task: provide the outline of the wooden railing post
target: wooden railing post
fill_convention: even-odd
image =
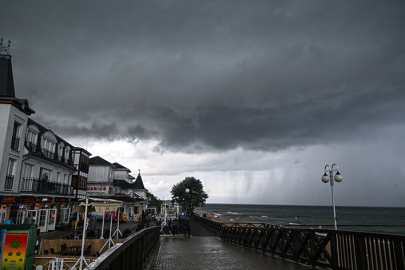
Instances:
[[[404,260],[404,251],[403,243],[402,241],[398,239],[394,239],[393,243],[394,243],[395,256],[395,260],[397,268],[395,268],[399,270],[403,270],[405,269]]]
[[[357,269],[367,269],[367,258],[365,242],[365,237],[362,235],[357,234],[357,235],[354,236],[355,248],[355,256],[357,267]]]
[[[332,257],[331,265],[332,269],[338,269],[338,259],[339,261],[338,254],[338,247],[337,236],[337,232],[335,231],[330,233],[332,236],[330,241],[331,249],[331,259]]]

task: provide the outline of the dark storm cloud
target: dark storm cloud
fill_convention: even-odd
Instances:
[[[47,121],[54,121],[54,129],[70,136],[89,136],[105,138],[156,139],[160,141],[160,150],[183,151],[224,150],[242,147],[246,149],[275,150],[322,143],[332,139],[340,141],[351,140],[387,125],[403,125],[405,97],[405,6],[403,2],[382,3],[378,1],[358,2],[308,1],[157,1],[126,2],[92,1],[63,1],[20,2],[12,1],[0,13],[0,34],[13,40],[12,52],[17,96],[29,99],[32,106]],[[63,117],[69,121],[55,121]]]

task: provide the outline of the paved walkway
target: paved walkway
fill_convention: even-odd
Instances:
[[[254,250],[248,249],[225,243],[215,236],[211,231],[201,224],[195,221],[191,220],[191,237],[185,236],[165,237],[161,237],[161,244],[159,250],[151,264],[149,270],[161,270],[174,269],[178,270],[185,269],[253,269],[269,269],[298,270],[309,269],[308,267],[278,259]]]

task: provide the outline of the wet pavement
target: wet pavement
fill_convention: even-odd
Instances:
[[[274,269],[292,270],[309,269],[308,267],[270,256],[261,252],[245,248],[222,242],[220,238],[216,237],[215,234],[203,225],[193,220],[190,220],[191,232],[191,237],[187,236],[161,237],[161,242],[159,250],[153,259],[149,269],[152,270],[159,270],[174,269],[178,270],[185,269]]]

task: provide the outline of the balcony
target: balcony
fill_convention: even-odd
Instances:
[[[23,178],[21,190],[21,192],[22,192],[45,193],[50,194],[69,195],[69,186],[65,184],[49,181],[48,181],[46,186],[45,186],[43,181],[37,178]]]
[[[16,136],[14,136],[12,137],[11,148],[12,150],[19,151],[19,148],[20,138]]]
[[[7,174],[6,176],[4,188],[6,190],[11,190],[13,189],[13,185],[14,175],[9,175]]]
[[[26,144],[26,146],[30,151],[35,152],[36,152],[37,148],[37,145],[35,143],[27,141]]]
[[[89,165],[85,163],[80,162],[80,171],[84,172],[84,173],[88,174],[89,170]]]

